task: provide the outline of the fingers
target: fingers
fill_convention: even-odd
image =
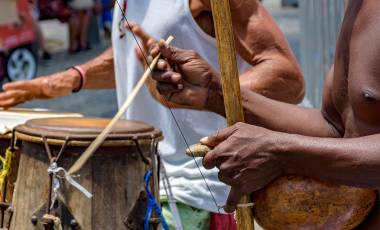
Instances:
[[[160,83],[170,83],[176,85],[181,83],[182,81],[182,79],[181,74],[175,72],[169,71],[166,72],[156,71],[155,74],[152,75],[153,79],[159,82]]]
[[[170,68],[168,64],[165,60],[161,59],[160,58],[157,64],[156,68],[160,70],[164,70],[166,71],[170,70]]]
[[[238,205],[241,198],[243,194],[242,193],[240,188],[235,187],[231,187],[231,189],[227,199],[226,206],[225,204],[224,209],[227,213],[231,213],[235,211],[237,206]]]
[[[144,65],[148,65],[151,61],[152,59],[149,55],[149,50],[156,44],[156,40],[142,29],[137,23],[133,22],[125,22],[124,26],[128,29],[134,34],[141,40],[141,43],[135,47],[135,53],[140,62]]]
[[[142,52],[141,51],[137,45],[135,48],[135,53],[138,59],[142,65],[146,65],[144,58],[144,56]]]
[[[24,102],[29,99],[32,99],[28,93],[27,91],[21,90],[13,90],[11,91],[5,92],[0,94],[0,107],[8,108]]]
[[[237,129],[236,125],[235,125],[228,128],[221,130],[219,130],[214,134],[208,137],[202,138],[200,141],[202,144],[213,147],[216,146],[213,150],[206,154],[206,155],[203,159],[203,164],[206,169],[211,169],[216,166],[220,165],[226,156],[225,155],[230,145],[223,141],[226,141],[229,137],[235,133]]]
[[[156,40],[142,29],[137,23],[133,22],[125,22],[124,26],[134,34],[141,39],[143,47],[144,47],[145,51],[146,53],[152,45],[156,43]]]
[[[200,141],[202,144],[213,147],[224,141],[234,133],[237,129],[237,127],[236,126],[232,126],[222,130],[218,130],[217,132],[210,136],[202,138]]]
[[[29,81],[17,81],[15,82],[7,83],[3,85],[3,89],[6,91],[13,90],[33,90],[32,86],[33,87],[34,85]]]
[[[172,49],[175,49],[173,48],[172,48],[167,44],[166,43],[162,38],[158,43],[158,46],[154,47],[153,47],[151,52],[155,51],[156,53],[157,51],[157,49],[160,53],[161,51],[161,53],[163,57],[168,59],[171,60],[172,56]]]
[[[161,95],[167,95],[178,92],[179,91],[183,89],[183,86],[181,85],[176,85],[165,83],[157,83],[156,87],[158,91]]]
[[[195,51],[191,50],[186,50],[171,46],[167,44],[164,40],[160,40],[158,43],[158,47],[163,57],[167,59],[170,64],[182,64],[190,60],[198,57],[198,55]],[[152,48],[155,50],[156,48],[157,47]]]
[[[155,57],[160,53],[160,49],[158,44],[156,43],[151,46],[149,51],[151,56],[154,57]]]

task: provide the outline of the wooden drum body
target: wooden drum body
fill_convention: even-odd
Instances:
[[[82,169],[78,177],[73,177],[76,181],[92,193],[94,197],[90,199],[61,178],[58,200],[59,207],[55,206],[51,212],[60,217],[64,229],[126,229],[124,221],[143,189],[143,178],[146,167],[141,158],[141,152],[146,155],[152,150],[152,145],[162,139],[161,132],[151,126],[141,122],[119,121],[117,126],[98,150]],[[108,123],[108,119],[64,118],[55,118],[51,119],[39,119],[28,121],[25,125],[17,126],[16,131],[17,138],[22,140],[20,166],[14,199],[14,205],[15,211],[11,229],[17,230],[35,229],[35,225],[40,227],[41,213],[46,214],[49,197],[50,178],[47,172],[50,162],[45,144],[47,144],[52,156],[59,157],[57,162],[58,166],[68,170],[89,145]],[[63,145],[67,146],[62,150]]]
[[[265,188],[259,191],[254,194],[255,210],[255,217],[258,223],[266,230],[349,230],[353,229],[359,225],[367,216],[374,204],[376,199],[376,192],[372,190],[368,189],[355,188],[346,186],[338,186],[312,179],[296,176],[283,176],[273,182]]]
[[[39,118],[60,117],[81,117],[81,114],[73,113],[59,113],[48,110],[42,109],[11,108],[6,110],[0,109],[0,155],[4,157],[6,151],[11,145],[12,133],[14,128],[18,125],[23,124],[27,121],[31,119]],[[14,186],[17,177],[17,173],[19,162],[19,152],[14,148],[12,158],[11,169],[7,178],[6,191],[2,187],[1,196],[1,202],[11,202],[13,194]],[[5,199],[3,199],[4,192],[5,194],[6,192]]]

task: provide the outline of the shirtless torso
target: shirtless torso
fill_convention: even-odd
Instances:
[[[380,133],[380,71],[380,45],[379,40],[380,34],[380,30],[378,26],[380,22],[380,2],[375,0],[363,1],[351,0],[348,7],[336,51],[334,71],[329,77],[326,83],[324,103],[324,111],[326,116],[334,125],[339,134],[347,138],[354,137],[363,136]]]
[[[350,0],[348,5],[340,36],[337,45],[335,63],[333,69],[326,82],[325,94],[323,110],[325,116],[334,126],[335,130],[343,137],[348,138],[365,136],[380,133],[380,64],[380,31],[379,27],[380,19],[380,2],[376,0]],[[380,229],[380,212],[376,206],[370,217],[367,222],[375,229]],[[367,225],[362,229],[372,229]]]

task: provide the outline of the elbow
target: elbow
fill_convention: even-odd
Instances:
[[[272,67],[276,65],[276,71],[272,71],[272,72],[264,81],[263,83],[260,79],[261,84],[257,84],[257,82],[251,82],[250,86],[251,90],[255,91],[269,98],[283,102],[294,104],[298,104],[302,102],[305,94],[305,84],[303,76],[301,71],[298,65],[288,62],[282,62],[272,63]]]
[[[288,95],[287,100],[288,103],[297,104],[301,103],[305,95],[305,82],[301,71],[298,67],[293,69],[284,74],[285,80],[285,87],[288,87]]]
[[[278,92],[279,94],[277,99],[278,99],[284,102],[293,104],[297,104],[301,103],[304,97],[305,93],[305,83],[302,72],[297,63],[294,63],[288,60],[280,64],[277,76],[277,81],[279,89]]]

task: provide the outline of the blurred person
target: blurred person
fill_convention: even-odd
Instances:
[[[96,3],[98,3],[97,0],[72,0],[67,2],[71,10],[71,15],[69,21],[69,52],[74,53],[78,52],[82,50],[86,50],[90,49],[87,38],[88,33],[88,29],[92,15],[92,11]]]
[[[102,0],[102,18],[103,28],[105,35],[106,38],[111,38],[112,22],[112,14],[114,3],[115,5],[114,0]]]
[[[45,45],[45,41],[43,33],[41,27],[40,28],[39,16],[38,1],[36,0],[29,0],[31,8],[31,12],[33,16],[33,26],[37,36],[39,48],[41,50],[42,54],[42,59],[47,60],[51,60],[51,55]]]
[[[155,43],[155,39],[164,38],[175,35],[174,45],[195,49],[217,69],[218,67],[216,42],[214,36],[214,30],[209,0],[118,0],[114,13],[112,41],[114,46],[98,57],[84,64],[76,66],[65,71],[27,81],[17,82],[3,85],[5,92],[0,94],[0,107],[8,107],[35,99],[47,99],[69,95],[82,89],[111,89],[116,88],[119,106],[123,103],[144,71],[143,53],[137,48],[133,37],[127,28],[135,33],[140,40],[143,51],[147,56],[149,46]],[[248,86],[249,89],[271,98],[291,103],[297,103],[302,100],[304,92],[304,82],[298,65],[283,35],[272,18],[257,0],[232,0],[231,5],[235,35],[237,39],[238,65],[242,85]],[[168,109],[155,100],[162,101],[152,79],[148,80],[147,87],[142,90],[123,118],[144,121],[162,130],[165,138],[159,145],[159,152],[173,191],[185,229],[236,229],[233,217],[220,212],[219,208],[213,201],[194,160],[185,155],[185,144]],[[189,143],[197,142],[200,138],[226,126],[225,118],[209,112],[192,110],[184,108],[177,108],[172,111],[177,119]],[[207,171],[204,175],[218,204],[223,204],[230,189],[218,180],[217,170]],[[160,190],[164,216],[173,225],[164,188],[160,185]],[[125,26],[124,16],[135,23]]]

